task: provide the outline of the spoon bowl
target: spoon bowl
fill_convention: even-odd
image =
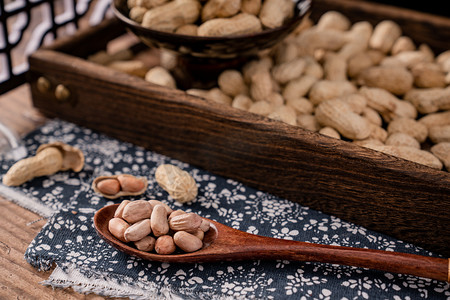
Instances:
[[[211,220],[207,219],[210,223],[210,229],[205,234],[203,241],[203,246],[199,251],[188,253],[177,253],[168,255],[164,255],[138,250],[130,244],[122,242],[111,234],[108,228],[108,221],[114,217],[114,213],[118,206],[118,204],[112,204],[114,205],[105,206],[96,213],[94,217],[94,226],[99,236],[104,239],[107,243],[125,253],[147,260],[163,262],[190,262],[192,263],[201,261],[203,262],[208,261],[207,257],[207,253],[211,251],[208,247],[216,248],[218,243],[215,243],[218,237],[219,230],[216,226],[224,225]],[[216,258],[212,256],[212,260],[216,260]]]
[[[115,211],[119,204],[112,204],[97,211],[94,217],[94,225],[98,235],[113,247],[130,255],[153,261],[176,263],[195,263],[229,261],[250,260],[276,260],[309,261],[337,264],[360,267],[430,278],[450,282],[450,260],[448,259],[396,252],[359,248],[325,245],[260,236],[237,230],[212,220],[207,219],[210,223],[210,229],[206,232],[203,242],[203,246],[200,250],[189,253],[177,253],[169,255],[163,255],[141,251],[126,243],[121,242],[108,231],[108,221],[113,218]]]

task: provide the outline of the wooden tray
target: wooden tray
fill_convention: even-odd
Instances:
[[[68,39],[55,42],[50,48],[42,48],[30,56],[29,78],[34,106],[49,117],[56,117],[97,130],[116,138],[133,143],[205,169],[219,175],[226,176],[317,210],[415,244],[450,257],[450,173],[436,170],[414,163],[260,116],[188,95],[182,91],[154,85],[138,78],[91,63],[83,58],[104,48],[108,41],[124,33],[124,28],[113,19],[98,26]],[[403,26],[404,33],[419,42],[426,42],[436,51],[448,50],[450,37],[450,19],[362,1],[345,1],[315,0],[313,4],[313,21],[327,10],[340,10],[353,21],[367,20],[373,23],[389,18]],[[37,87],[37,79],[42,76],[48,77],[53,87],[61,83],[72,92],[68,101],[57,101],[53,90],[41,92]]]

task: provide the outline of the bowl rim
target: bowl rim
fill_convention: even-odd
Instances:
[[[291,0],[296,2],[295,7],[296,14],[287,21],[281,26],[274,28],[263,29],[261,32],[238,35],[222,36],[219,37],[215,36],[196,36],[156,30],[145,27],[130,18],[124,14],[122,12],[117,6],[119,1],[126,1],[124,0],[113,0],[110,5],[114,15],[133,29],[148,33],[149,35],[156,36],[158,35],[163,36],[185,40],[200,42],[221,42],[243,40],[272,34],[278,32],[282,32],[294,25],[301,22],[310,11],[313,0]]]

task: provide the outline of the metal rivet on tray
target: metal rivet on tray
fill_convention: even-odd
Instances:
[[[39,77],[37,81],[37,88],[40,92],[44,93],[49,91],[51,86],[51,84],[49,80],[47,78],[43,77]]]
[[[60,84],[56,86],[55,92],[55,96],[57,100],[61,101],[65,101],[69,99],[70,97],[70,92],[68,89],[68,88],[61,84]]]

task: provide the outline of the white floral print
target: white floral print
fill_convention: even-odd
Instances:
[[[271,237],[332,245],[368,248],[438,256],[421,248],[366,229],[278,197],[257,190],[231,179],[221,177],[145,149],[107,137],[94,131],[59,120],[52,120],[23,140],[32,154],[40,144],[56,140],[60,140],[80,148],[86,155],[86,166],[81,173],[64,172],[30,181],[18,189],[54,210],[55,213],[29,246],[25,254],[27,261],[39,270],[49,270],[55,262],[61,269],[69,265],[75,266],[78,271],[89,278],[105,273],[111,281],[138,288],[146,287],[163,299],[165,289],[185,299],[450,299],[450,287],[448,283],[417,277],[339,265],[310,262],[297,262],[281,260],[267,261],[256,260],[197,264],[172,264],[151,262],[127,255],[110,246],[96,234],[92,221],[95,212],[103,206],[119,202],[124,199],[109,200],[95,194],[90,187],[93,178],[100,175],[126,173],[147,177],[150,185],[144,195],[127,199],[157,199],[187,211],[191,211],[247,232]],[[198,198],[187,204],[176,203],[155,181],[153,175],[156,167],[163,163],[172,163],[189,172],[195,179],[199,188]],[[0,174],[4,174],[13,162],[4,160],[0,164]]]

